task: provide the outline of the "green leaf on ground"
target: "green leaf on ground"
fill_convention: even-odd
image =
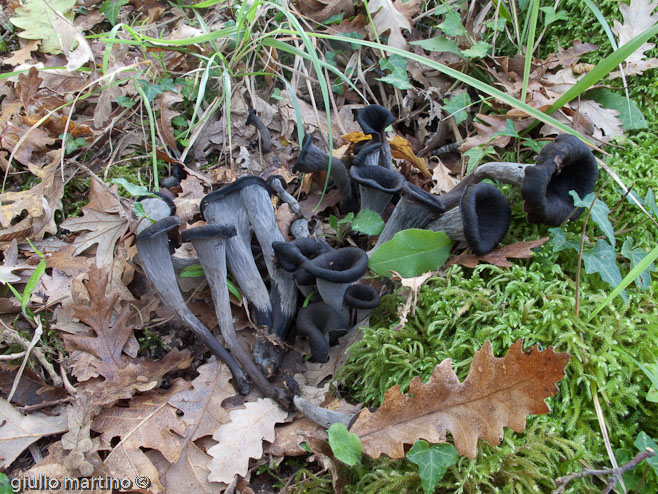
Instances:
[[[374,211],[366,209],[359,212],[351,225],[352,229],[361,233],[372,236],[381,234],[385,224],[380,215]]]
[[[443,111],[449,115],[453,116],[457,125],[459,125],[467,119],[468,115],[466,109],[471,103],[470,96],[465,92],[457,94],[448,99],[444,99]]]
[[[494,133],[491,138],[491,140],[492,140],[499,136],[519,137],[519,136],[513,124],[512,120],[508,119],[506,119],[506,126],[505,130],[498,132]]]
[[[9,478],[8,478],[6,474],[2,473],[0,473],[0,494],[11,494],[14,492],[10,484]]]
[[[391,277],[391,270],[395,271],[405,278],[413,278],[429,271],[434,271],[443,266],[450,254],[451,241],[445,233],[419,229],[408,229],[399,232],[390,240],[379,247],[370,258],[369,265],[370,269],[382,276]]]
[[[614,233],[614,229],[608,218],[610,211],[606,203],[597,198],[591,211],[589,218],[595,222],[607,237],[613,247],[616,245]],[[592,192],[580,200],[576,191],[571,190],[569,193],[574,199],[574,205],[577,207],[583,207],[587,209],[591,206],[596,194]]]
[[[431,52],[449,52],[459,54],[459,49],[457,43],[453,40],[448,39],[442,36],[436,36],[436,37],[424,40],[413,41],[408,44],[421,46],[424,49]]]
[[[616,254],[612,246],[604,240],[599,239],[594,249],[588,250],[584,250],[582,256],[584,263],[586,274],[600,273],[601,279],[610,285],[614,288],[623,280],[618,266],[616,262]],[[622,295],[625,301],[627,296],[623,291]]]
[[[40,46],[40,50],[45,53],[62,53],[62,49],[60,37],[53,24],[56,15],[53,10],[58,12],[72,22],[74,16],[73,9],[76,3],[76,0],[52,0],[47,2],[44,0],[25,0],[22,4],[22,6],[15,9],[15,15],[10,20],[10,22],[24,31],[18,33],[18,36],[27,39],[35,39],[42,40]]]
[[[587,92],[585,96],[599,103],[606,108],[613,109],[620,112],[619,118],[622,119],[624,130],[635,130],[644,129],[648,127],[647,121],[639,108],[633,100],[629,100],[622,94],[617,93],[604,88],[599,88]]]
[[[467,33],[461,21],[460,15],[451,9],[448,13],[446,13],[444,21],[440,24],[436,26],[448,36],[451,37],[463,36]]]
[[[559,227],[549,228],[549,231],[551,234],[553,242],[553,252],[559,252],[566,249],[570,248],[579,252],[580,248],[580,243],[575,240],[567,240],[564,230]]]
[[[350,466],[354,466],[360,460],[362,452],[362,447],[361,442],[358,436],[348,431],[345,425],[341,423],[334,423],[329,427],[328,432],[329,444],[336,458]]]
[[[568,14],[565,10],[559,10],[557,13],[554,8],[550,6],[546,6],[544,7],[540,7],[540,9],[544,14],[544,26],[547,26],[553,23],[561,20],[565,20],[565,21],[569,19]]]
[[[447,468],[455,464],[458,459],[458,452],[452,444],[434,444],[430,447],[429,443],[423,440],[417,440],[407,454],[407,458],[418,466],[422,484],[425,494],[429,494],[433,493],[436,487],[446,472]]]
[[[99,9],[99,12],[105,15],[109,22],[114,26],[116,23],[119,12],[122,6],[129,4],[129,0],[105,0]]]
[[[112,180],[112,183],[120,185],[125,188],[128,193],[132,196],[136,197],[147,196],[156,196],[148,191],[146,187],[139,185],[133,184],[124,178],[117,178]]]
[[[627,237],[622,247],[621,254],[630,261],[631,269],[632,269],[647,256],[647,252],[640,248],[634,248],[633,244],[633,240],[631,237]],[[640,274],[635,280],[636,285],[640,290],[645,290],[649,287],[651,278],[650,272],[655,271],[655,264],[652,262],[647,269]]]
[[[474,45],[467,49],[459,51],[463,57],[471,59],[478,58],[484,58],[492,48],[492,45],[484,41],[479,41]]]
[[[468,163],[466,169],[466,174],[470,173],[474,168],[478,166],[482,159],[486,156],[494,154],[494,148],[490,146],[483,149],[480,145],[463,152],[462,155],[468,158]]]
[[[649,436],[643,431],[638,434],[634,444],[638,449],[638,450],[643,451],[647,448],[651,448],[653,450],[658,453],[658,447],[653,439]],[[656,474],[658,474],[658,456],[654,456],[646,460],[647,464],[653,469]]]
[[[391,73],[385,77],[379,78],[377,80],[388,83],[401,90],[411,89],[413,87],[409,81],[406,67],[407,63],[407,59],[399,55],[394,54],[387,58],[382,58],[379,60],[381,69],[390,71]]]

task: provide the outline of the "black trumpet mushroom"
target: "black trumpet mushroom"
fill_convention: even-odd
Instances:
[[[293,272],[305,262],[320,255],[333,250],[324,239],[308,237],[308,238],[299,239],[289,242],[284,242],[280,241],[271,243],[281,267],[289,272]]]
[[[284,389],[275,387],[269,382],[256,365],[247,350],[239,340],[234,329],[227,284],[226,247],[226,240],[235,236],[236,232],[233,225],[208,225],[186,230],[182,233],[183,241],[192,243],[198,255],[210,288],[219,325],[223,339],[231,352],[258,388],[266,395],[280,403],[287,409],[290,405],[290,398]]]
[[[394,122],[395,118],[389,110],[380,105],[373,104],[360,109],[357,113],[357,121],[362,128],[364,133],[368,135],[372,135],[374,141],[378,142],[380,147],[379,160],[379,165],[388,168],[393,168],[392,157],[390,147],[386,138],[386,128]]]
[[[377,292],[372,286],[358,283],[348,287],[345,293],[344,301],[347,306],[355,310],[356,314],[356,322],[358,323],[364,320],[370,313],[373,309],[379,306],[380,302],[379,294]]]
[[[149,219],[154,222],[169,216],[174,216],[176,212],[176,207],[172,199],[162,192],[153,192],[151,196],[146,196],[142,197],[138,200],[148,218],[142,219],[138,224],[135,230],[135,234],[137,235],[150,226],[152,223]]]
[[[346,168],[342,161],[329,155],[313,144],[311,134],[306,134],[304,138],[298,158],[293,168],[293,172],[297,172],[310,173],[320,171],[328,171],[329,175],[334,182],[341,195],[341,199],[339,205],[340,209],[343,214],[356,211],[357,207],[353,190]]]
[[[412,228],[425,228],[433,218],[445,212],[446,208],[440,196],[436,196],[407,181],[403,186],[401,192],[401,197],[396,206],[379,237],[373,249],[369,253],[373,252],[382,244],[392,239],[395,234],[402,230]]]
[[[238,181],[244,183],[241,189],[242,204],[246,208],[251,225],[260,245],[271,283],[270,297],[272,308],[272,327],[271,332],[284,340],[295,314],[297,298],[297,293],[292,275],[275,264],[275,254],[272,243],[285,241],[278,227],[266,182],[258,177],[244,177]]]
[[[201,200],[200,209],[206,221],[210,224],[233,224],[236,230],[236,236],[227,239],[226,248],[228,266],[243,294],[254,307],[256,314],[256,323],[272,329],[272,306],[267,288],[259,272],[251,250],[251,234],[248,210],[243,206],[240,192],[247,182],[241,179],[208,194]],[[244,177],[248,180],[263,180],[258,177]]]
[[[391,169],[380,167],[361,165],[363,166],[352,166],[350,170],[350,176],[355,182],[359,184],[360,194],[360,206],[361,210],[369,209],[376,212],[381,215],[395,194],[399,192],[405,182],[405,178],[399,173]]]
[[[256,110],[252,109],[249,113],[246,121],[246,125],[250,125],[255,127],[258,130],[260,138],[261,149],[263,153],[267,153],[271,150],[272,144],[271,134],[269,130],[263,123],[257,115]]]
[[[453,241],[465,240],[477,255],[483,255],[494,249],[504,237],[508,230],[511,222],[511,213],[509,205],[502,193],[493,185],[486,183],[481,183],[466,187],[460,201],[460,206],[449,211],[429,224],[428,228],[434,231],[444,231]]]
[[[368,257],[364,250],[354,247],[344,247],[321,255],[304,263],[302,268],[315,277],[318,290],[324,302],[331,306],[340,314],[344,314],[344,307],[343,303],[345,292],[350,285],[360,279],[366,272],[368,268]]]
[[[310,304],[299,310],[296,322],[297,331],[298,335],[306,336],[308,340],[313,360],[317,362],[326,362],[329,357],[329,346],[337,343],[339,337],[347,332],[346,322],[342,315],[329,305],[322,302]]]
[[[520,187],[529,223],[541,223],[553,226],[558,226],[569,217],[576,219],[582,210],[576,211],[573,199],[569,194],[569,190],[575,190],[581,198],[592,192],[598,177],[598,168],[595,157],[587,146],[575,136],[568,134],[562,134],[553,141],[544,146],[536,159],[536,164],[493,162],[478,166],[456,186],[441,197],[447,209],[451,209],[457,205],[464,190],[469,186],[487,179],[493,179]]]
[[[169,216],[158,221],[141,232],[137,237],[137,247],[144,271],[162,300],[192,331],[215,355],[227,364],[234,378],[236,387],[241,394],[247,394],[249,390],[249,385],[245,375],[234,358],[219,342],[214,336],[188,308],[179,289],[169,253],[167,232],[180,226],[181,220],[174,216]]]

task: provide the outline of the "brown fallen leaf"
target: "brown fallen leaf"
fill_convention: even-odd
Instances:
[[[469,137],[460,145],[459,152],[462,153],[472,148],[482,145],[501,147],[505,147],[509,144],[511,137],[503,135],[492,137],[496,133],[505,131],[506,127],[506,117],[498,118],[494,115],[476,114],[479,121],[473,121],[473,127],[477,130],[477,135]]]
[[[408,140],[400,136],[396,135],[389,142],[392,156],[399,159],[403,159],[412,164],[415,168],[419,169],[426,178],[432,178],[432,174],[427,167],[424,159],[416,156]]]
[[[328,0],[324,1],[320,0],[296,0],[296,4],[302,14],[317,22],[321,22],[336,14],[343,12],[346,19],[352,16],[354,12],[354,6],[352,0]]]
[[[498,445],[502,439],[505,426],[521,433],[525,428],[527,414],[547,414],[551,410],[544,400],[558,392],[557,382],[564,376],[564,370],[570,358],[568,353],[556,353],[552,346],[542,352],[537,345],[524,352],[522,346],[524,341],[520,339],[510,347],[504,358],[495,358],[489,340],[474,355],[467,378],[461,383],[451,367],[452,359],[446,359],[436,366],[428,382],[423,384],[418,376],[410,382],[409,394],[403,395],[398,384],[387,390],[381,407],[373,413],[364,408],[350,430],[361,438],[364,453],[376,459],[383,453],[394,459],[404,457],[404,445],[423,439],[431,443],[446,442],[446,432],[450,430],[458,453],[472,459],[476,456],[478,438],[482,438],[493,445]]]
[[[0,425],[0,468],[5,469],[27,448],[33,443],[43,437],[61,433],[67,431],[67,418],[65,414],[46,415],[41,413],[34,413],[26,416],[22,414],[4,399],[0,398],[0,415],[2,419]]]
[[[432,276],[432,272],[428,272],[416,277],[408,278],[404,278],[398,273],[394,271],[391,271],[394,276],[391,278],[395,281],[399,281],[403,287],[407,288],[407,298],[403,306],[398,308],[400,322],[397,329],[405,328],[404,327],[408,321],[407,315],[408,317],[410,310],[412,316],[414,316],[417,303],[418,292],[425,282]]]
[[[321,190],[313,193],[303,200],[299,202],[301,209],[302,215],[307,218],[319,213],[338,204],[341,198],[340,193],[337,189],[333,189],[324,194],[323,198]],[[322,197],[322,201],[317,209],[315,209],[321,197]]]
[[[173,105],[182,101],[184,96],[170,91],[166,91],[159,97],[159,104],[161,112],[159,121],[159,125],[162,132],[163,138],[168,146],[173,149],[177,149],[177,144],[175,139],[172,121],[175,117],[180,115],[181,113],[171,108]]]
[[[520,259],[526,259],[532,257],[533,253],[532,249],[536,248],[546,243],[549,239],[549,236],[531,241],[522,241],[496,248],[487,254],[480,256],[473,254],[468,254],[466,250],[448,261],[445,266],[446,268],[453,264],[458,264],[470,268],[475,268],[479,262],[486,262],[501,267],[511,267],[512,263],[508,261],[509,258]]]
[[[28,61],[32,59],[31,52],[38,50],[39,45],[42,40],[29,40],[19,49],[13,51],[11,56],[7,57],[2,60],[4,64],[14,66],[23,64]]]
[[[615,19],[612,30],[618,37],[618,42],[620,47],[653,26],[658,22],[658,15],[655,11],[658,5],[654,0],[631,0],[630,4],[624,3],[620,3],[619,8],[622,15],[623,23]],[[658,66],[658,59],[654,58],[647,58],[646,52],[652,49],[656,44],[647,42],[642,45],[633,53],[624,60],[625,67],[624,71],[627,76],[640,74],[647,70]],[[611,79],[612,78],[621,76],[620,72],[610,74]]]
[[[0,223],[3,228],[12,228],[12,222],[26,212],[28,216],[24,231],[29,231],[28,238],[33,239],[41,239],[45,233],[55,234],[57,230],[54,217],[57,210],[63,209],[61,200],[64,189],[63,183],[58,168],[61,153],[60,149],[47,153],[51,163],[41,168],[29,163],[28,168],[33,175],[39,178],[40,182],[34,185],[29,190],[0,194]]]
[[[248,470],[250,458],[259,459],[263,454],[263,440],[272,442],[275,438],[274,425],[285,420],[288,414],[269,398],[261,398],[254,402],[245,403],[245,409],[238,409],[230,412],[231,423],[221,426],[213,435],[213,439],[219,442],[206,452],[214,458],[209,466],[210,472],[208,480],[212,482],[219,482],[230,483],[236,474],[245,477]]]
[[[41,378],[29,368],[25,368],[22,374],[19,386],[18,386],[12,399],[12,403],[19,406],[34,405],[41,404],[45,402],[54,402],[65,399],[68,395],[63,388],[47,385]],[[4,363],[0,363],[0,389],[5,395],[9,394],[19,366],[16,366]]]
[[[416,0],[411,0],[405,3],[401,0],[371,0],[368,5],[369,10],[372,16],[372,23],[378,35],[382,35],[388,33],[388,45],[403,49],[407,49],[407,42],[402,33],[403,29],[411,32],[411,27],[410,18],[419,11],[420,3]],[[375,39],[371,32],[371,39]]]
[[[587,43],[582,43],[578,40],[575,39],[571,47],[567,49],[561,47],[558,40],[558,49],[556,53],[549,55],[545,61],[546,68],[550,70],[554,69],[560,66],[564,68],[569,68],[578,63],[582,55],[598,49],[598,45]]]

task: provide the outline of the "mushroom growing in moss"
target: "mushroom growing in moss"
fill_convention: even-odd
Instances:
[[[378,293],[372,286],[358,283],[356,283],[347,288],[345,294],[344,301],[347,306],[353,309],[356,314],[356,323],[359,323],[367,318],[372,310],[380,305],[380,298]]]
[[[429,223],[428,228],[434,231],[444,231],[453,241],[465,240],[476,254],[483,255],[494,249],[504,237],[508,230],[511,222],[511,210],[503,194],[493,185],[486,183],[481,183],[466,187],[460,201],[460,206],[449,211],[435,220]]]
[[[235,380],[236,387],[241,394],[248,394],[249,386],[245,375],[233,357],[219,342],[214,336],[189,309],[185,303],[177,283],[169,252],[167,232],[180,226],[181,220],[174,216],[169,216],[158,221],[141,232],[137,237],[137,248],[144,271],[162,300],[192,331],[217,357],[226,362]]]

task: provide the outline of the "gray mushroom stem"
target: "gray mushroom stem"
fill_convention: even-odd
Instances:
[[[268,191],[265,182],[261,180],[260,182],[250,182],[242,188],[241,193],[242,202],[246,209],[252,226],[262,250],[265,262],[271,281],[271,298],[273,314],[271,332],[284,339],[295,314],[297,298],[297,293],[292,274],[278,267],[274,261],[275,253],[272,246],[272,242],[283,242],[284,239],[276,223],[276,219]]]
[[[464,226],[462,220],[461,209],[458,207],[448,211],[436,219],[431,221],[427,226],[428,229],[436,232],[443,231],[452,240],[456,242],[466,240],[464,234]]]
[[[249,113],[246,122],[247,125],[253,126],[258,130],[260,138],[261,148],[262,152],[265,153],[269,152],[271,150],[272,144],[271,134],[269,130],[263,123],[257,115],[255,109],[252,109]]]
[[[317,424],[325,428],[329,428],[334,423],[341,423],[348,427],[350,426],[354,415],[351,415],[340,412],[327,409],[313,404],[307,400],[297,395],[294,398],[295,407],[308,418]]]
[[[285,188],[285,182],[282,177],[275,175],[276,176],[269,177],[267,181],[269,187],[277,194],[280,199],[288,205],[293,213],[298,217],[302,216],[301,207],[299,203]]]
[[[215,355],[227,364],[234,378],[236,387],[241,394],[247,394],[249,390],[249,385],[245,375],[234,358],[219,342],[214,336],[189,309],[185,303],[177,283],[168,247],[167,231],[180,226],[180,219],[170,216],[157,222],[140,233],[137,238],[137,246],[144,271],[162,300],[192,331]]]
[[[290,407],[290,398],[284,389],[275,387],[266,379],[254,362],[246,349],[238,339],[234,329],[227,285],[227,272],[225,248],[226,239],[235,236],[235,228],[231,225],[218,226],[210,225],[203,227],[187,230],[183,234],[183,240],[192,242],[199,256],[199,260],[204,270],[205,276],[209,284],[221,333],[229,349],[258,388],[267,396],[272,398],[286,408]]]

